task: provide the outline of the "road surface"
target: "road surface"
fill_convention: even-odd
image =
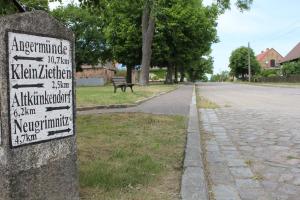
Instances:
[[[216,200],[236,199],[255,200],[259,199],[282,200],[300,200],[300,88],[288,88],[257,86],[242,84],[216,83],[208,83],[198,85],[199,94],[221,106],[219,109],[200,109],[203,130],[206,140],[205,144],[206,156],[211,182],[212,190]]]

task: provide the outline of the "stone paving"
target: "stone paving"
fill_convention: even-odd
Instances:
[[[208,165],[210,178],[211,188],[216,200],[255,200],[259,199],[274,200],[300,200],[300,111],[299,113],[300,103],[299,99],[300,89],[291,90],[282,88],[278,89],[263,87],[232,85],[221,85],[212,86],[202,85],[200,88],[200,94],[221,105],[227,105],[215,110],[207,109],[201,109],[200,113],[202,124],[202,134],[205,134],[205,140],[206,160]],[[272,101],[269,101],[267,106],[265,101],[276,97],[275,102],[285,106],[272,105]],[[250,97],[247,99],[241,99],[245,96]],[[252,93],[245,94],[252,89]],[[230,94],[236,92],[236,96]],[[217,95],[219,99],[214,99]],[[248,102],[250,98],[252,101]],[[294,101],[295,103],[289,104]]]

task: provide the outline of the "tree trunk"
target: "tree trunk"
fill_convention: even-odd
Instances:
[[[176,65],[174,68],[174,83],[176,83],[177,85],[178,81],[178,68]]]
[[[168,65],[167,69],[167,73],[165,83],[168,84],[173,84],[173,66],[172,65]]]
[[[127,66],[126,78],[126,82],[128,83],[132,83],[132,68],[134,67],[130,66]]]
[[[180,82],[184,82],[185,75],[184,70],[184,69],[182,66],[180,69]]]
[[[143,38],[142,45],[142,60],[141,67],[140,80],[139,80],[141,85],[148,85],[149,83],[149,73],[151,61],[152,51],[152,45],[154,33],[155,25],[155,20],[153,15],[153,11],[149,2],[147,2],[145,6],[143,11],[142,24],[142,40]]]

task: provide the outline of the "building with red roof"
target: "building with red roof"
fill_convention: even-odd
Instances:
[[[273,48],[267,48],[266,50],[261,52],[260,54],[256,56],[257,61],[259,62],[263,70],[264,69],[272,69],[281,67],[279,65],[282,61],[283,60],[283,56],[279,53]]]
[[[300,59],[300,42],[285,56],[281,62],[281,64],[288,62],[299,61]]]

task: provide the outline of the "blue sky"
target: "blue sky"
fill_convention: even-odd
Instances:
[[[300,0],[255,0],[250,10],[242,13],[233,5],[231,10],[226,11],[226,13],[220,16],[218,20],[218,25],[217,29],[220,42],[213,45],[212,49],[213,49],[212,55],[214,58],[214,73],[218,73],[224,70],[228,70],[229,58],[232,51],[241,46],[246,46],[249,41],[256,54],[258,54],[267,48],[275,48],[284,57],[300,40]],[[211,4],[212,0],[202,0],[206,5]],[[51,3],[49,7],[53,8],[57,6],[57,3]],[[72,2],[72,0],[63,0],[64,4]],[[73,0],[75,3],[79,0]]]
[[[229,63],[229,58],[232,51],[241,46],[247,46],[248,41],[250,42],[250,46],[254,49],[255,53],[258,54],[267,48],[275,48],[284,57],[300,40],[300,14],[299,10],[300,6],[300,0],[254,0],[251,10],[242,13],[233,5],[231,10],[226,11],[226,13],[220,16],[218,20],[218,25],[217,29],[220,42],[213,45],[213,50],[212,55],[214,58],[214,73],[218,73],[224,70],[229,70],[227,67]],[[205,5],[210,4],[213,0],[204,0]]]

